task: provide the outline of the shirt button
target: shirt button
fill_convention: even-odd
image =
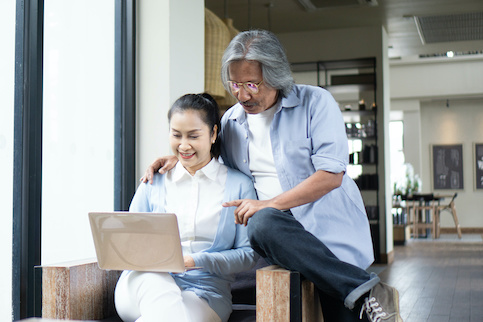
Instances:
[[[244,159],[243,162],[246,163],[246,159]]]

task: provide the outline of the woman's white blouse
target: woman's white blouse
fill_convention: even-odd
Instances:
[[[221,165],[216,159],[212,159],[206,166],[196,172],[193,176],[178,162],[175,168],[167,173],[165,180],[166,194],[166,203],[165,207],[166,211],[177,215],[183,252],[184,255],[192,254],[210,247],[215,237],[217,230],[221,212],[227,174],[227,168]]]

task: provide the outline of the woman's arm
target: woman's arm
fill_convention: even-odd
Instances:
[[[207,252],[195,253],[191,255],[196,264],[195,266],[203,267],[203,270],[219,275],[229,275],[234,274],[248,270],[254,266],[259,256],[254,251],[250,246],[241,247],[215,252]],[[240,227],[245,227],[243,226],[237,225]]]
[[[260,209],[271,207],[281,210],[289,209],[295,207],[316,201],[329,192],[339,187],[342,183],[344,172],[338,173],[331,173],[323,170],[319,170],[293,188],[271,199],[267,200],[241,199],[224,203],[223,207],[237,207],[234,212],[236,223],[246,225],[250,217]]]
[[[224,234],[217,240],[227,242],[223,245],[226,249],[213,252],[203,252],[191,254],[196,266],[204,267],[208,271],[217,274],[226,275],[241,272],[252,268],[256,263],[258,256],[251,247],[248,238],[247,231],[247,227],[240,225],[236,225],[233,220],[233,210],[224,208],[222,211],[222,221],[223,229],[219,229],[219,233]],[[250,179],[240,173],[234,175],[229,173],[227,180],[226,189],[231,189],[230,197],[235,198],[252,199],[256,198],[256,193]],[[217,248],[220,248],[218,243]]]

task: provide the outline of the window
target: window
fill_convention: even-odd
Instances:
[[[134,191],[134,36],[134,2],[125,0],[97,1],[78,1],[40,0],[27,2],[17,1],[16,57],[21,63],[16,65],[15,92],[14,148],[13,225],[12,307],[14,320],[40,315],[40,285],[36,279],[34,267],[41,263],[41,252],[43,263],[93,256],[93,249],[86,211],[122,208],[121,194],[127,200]]]

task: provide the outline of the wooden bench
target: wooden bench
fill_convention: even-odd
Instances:
[[[116,315],[114,304],[114,290],[121,271],[100,270],[95,260],[89,260],[63,263],[56,265],[47,265],[39,267],[42,275],[42,317],[48,319],[79,320],[102,320]],[[279,322],[299,321],[310,322],[323,320],[317,295],[311,282],[303,279],[298,272],[289,271],[276,266],[267,266],[256,271],[256,322],[263,322],[274,321]]]
[[[310,322],[317,321],[323,322],[322,313],[318,296],[313,283],[303,278],[299,272],[290,271],[276,266],[268,266],[257,270],[256,275],[256,322],[292,322],[297,321]]]
[[[114,290],[121,271],[111,271],[99,269],[96,260],[88,260],[62,263],[57,265],[51,265],[41,266],[42,280],[42,318],[73,320],[101,320],[116,314],[114,304]]]

